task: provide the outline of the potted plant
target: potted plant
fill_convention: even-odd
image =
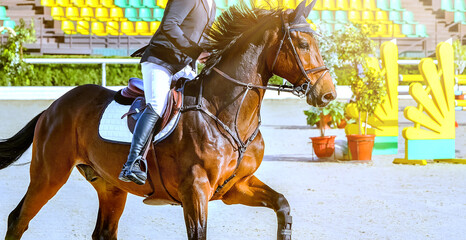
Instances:
[[[359,24],[349,23],[343,28],[333,32],[329,39],[336,44],[336,51],[339,60],[348,66],[345,74],[346,78],[341,80],[344,82],[350,82],[351,88],[353,95],[352,100],[357,106],[359,113],[359,134],[353,135],[348,135],[348,143],[353,159],[367,160],[371,159],[372,150],[375,136],[365,136],[367,131],[361,132],[362,123],[361,114],[365,114],[367,122],[367,116],[373,113],[376,106],[380,103],[385,91],[380,73],[373,69],[368,68],[365,63],[367,56],[375,55],[376,44],[369,36],[376,30],[377,26],[369,24]],[[361,155],[361,148],[359,148],[359,143],[370,148],[369,155]]]
[[[373,114],[377,106],[381,104],[386,94],[386,90],[384,86],[384,79],[380,72],[364,64],[364,74],[359,74],[351,78],[351,89],[353,93],[352,98],[358,111],[358,116],[359,134],[353,134],[347,135],[348,144],[353,160],[371,160],[372,152],[374,144],[375,135],[367,135],[367,122],[370,115]],[[364,115],[364,125],[362,125],[363,117]]]
[[[318,125],[321,134],[317,137],[311,137],[312,142],[314,151],[317,157],[321,158],[330,157],[334,153],[335,145],[335,135],[329,136],[325,136],[325,130],[330,128],[330,125],[335,126],[341,123],[342,119],[344,119],[344,115],[345,103],[340,102],[336,101],[333,101],[325,107],[315,107],[311,106],[309,110],[305,110],[304,113],[307,117],[307,124],[311,126]]]

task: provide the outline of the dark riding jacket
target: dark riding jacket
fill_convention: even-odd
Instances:
[[[210,10],[207,0],[169,0],[165,9],[164,16],[158,29],[147,46],[135,52],[132,56],[142,56],[141,62],[151,62],[162,66],[168,69],[174,74],[182,69],[187,65],[196,60],[203,51],[202,45],[205,40],[205,32],[212,24],[215,19],[216,9],[215,1],[212,0],[212,6]]]

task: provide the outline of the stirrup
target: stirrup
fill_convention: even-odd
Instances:
[[[144,185],[147,178],[147,172],[148,170],[147,163],[146,159],[143,158],[143,156],[139,156],[129,165],[124,165],[119,177],[120,180],[126,182],[133,182],[139,185]],[[137,162],[139,167],[139,169],[134,169]],[[145,164],[144,165],[144,170],[143,172],[141,167],[142,165],[141,163]]]

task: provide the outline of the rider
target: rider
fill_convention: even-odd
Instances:
[[[149,45],[136,51],[132,56],[142,56],[141,61],[141,69],[143,77],[145,97],[147,106],[138,120],[135,127],[130,150],[127,161],[124,166],[119,176],[119,179],[126,182],[132,181],[143,186],[147,177],[146,171],[141,170],[142,150],[148,142],[152,131],[164,110],[166,101],[170,88],[171,81],[175,73],[180,72],[190,72],[195,66],[196,59],[204,63],[209,55],[201,46],[205,42],[204,34],[206,30],[210,28],[215,18],[216,8],[214,0],[168,0],[160,26],[150,41]]]

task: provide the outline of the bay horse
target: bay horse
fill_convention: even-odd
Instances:
[[[85,85],[74,88],[52,103],[50,107],[34,118],[14,136],[0,143],[0,170],[19,159],[32,143],[32,158],[30,166],[30,184],[24,197],[8,217],[8,227],[5,240],[20,239],[28,227],[29,222],[66,181],[76,166],[97,191],[99,202],[98,218],[92,239],[117,239],[118,223],[124,209],[127,192],[144,198],[146,204],[177,204],[183,207],[188,239],[206,239],[208,201],[221,200],[226,204],[239,204],[272,208],[276,213],[278,222],[277,239],[291,239],[291,229],[292,221],[289,204],[283,195],[275,191],[254,176],[264,156],[264,142],[259,129],[261,104],[266,90],[272,88],[267,85],[269,79],[275,74],[286,79],[293,85],[290,91],[306,97],[309,104],[324,106],[336,97],[335,87],[319,52],[313,31],[305,20],[316,1],[308,5],[304,1],[295,9],[284,10],[280,9],[266,10],[247,6],[243,3],[231,7],[220,16],[209,33],[209,50],[213,53],[198,78],[186,84],[183,110],[178,125],[170,136],[151,148],[147,157],[149,177],[145,186],[119,181],[118,176],[128,154],[129,145],[105,142],[98,135],[99,117],[115,96],[115,92],[97,85]]]

